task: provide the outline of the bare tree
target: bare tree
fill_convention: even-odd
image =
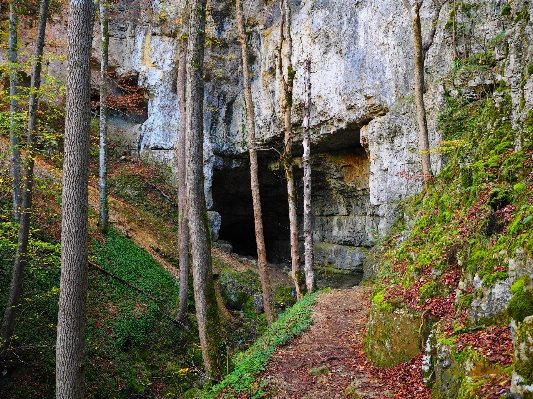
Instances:
[[[296,72],[293,67],[291,59],[292,57],[292,39],[290,31],[291,18],[290,9],[282,0],[280,0],[280,9],[281,13],[280,24],[280,43],[278,49],[277,69],[283,92],[283,101],[282,106],[284,113],[284,149],[281,158],[284,167],[287,183],[289,211],[290,235],[292,275],[295,285],[297,299],[301,299],[304,293],[304,287],[302,275],[299,264],[298,233],[296,199],[296,192],[294,180],[292,152],[293,135],[291,117],[292,105],[293,85]],[[283,54],[282,50],[284,42],[286,43],[286,54],[287,74],[286,78],[283,68]],[[285,35],[285,25],[287,33]]]
[[[251,185],[253,204],[255,228],[255,234],[258,258],[258,267],[262,288],[264,307],[267,320],[269,324],[274,321],[275,317],[268,267],[263,229],[262,214],[259,183],[258,176],[258,163],[256,145],[255,122],[255,115],[250,84],[247,43],[242,10],[242,4],[241,0],[236,0],[236,10],[238,27],[241,44],[243,69],[244,91],[247,115],[248,144],[250,160],[250,167]]]
[[[305,90],[306,94],[305,101],[304,135],[303,140],[303,160],[304,176],[303,180],[304,186],[304,237],[305,259],[304,271],[307,291],[311,292],[315,289],[314,260],[314,248],[313,241],[311,192],[312,180],[311,176],[310,133],[311,101],[311,59],[305,61]]]
[[[38,102],[38,92],[40,88],[41,80],[41,76],[42,58],[49,5],[49,0],[42,0],[40,6],[39,26],[38,27],[36,48],[32,67],[31,84],[29,103],[29,118],[27,136],[27,147],[25,184],[22,194],[22,204],[18,236],[18,243],[13,268],[12,278],[10,288],[10,292],[4,316],[2,330],[2,354],[9,346],[14,330],[15,321],[17,308],[20,302],[20,298],[22,294],[22,285],[24,269],[27,259],[27,251],[29,238],[30,218],[32,206],[34,175],[34,159],[35,155],[34,146],[34,137],[37,118]]]
[[[420,14],[420,8],[422,7],[424,0],[414,0],[412,7],[409,3],[410,0],[402,0],[403,3],[410,16],[413,27],[414,49],[414,90],[417,113],[417,118],[419,129],[419,145],[421,154],[422,168],[425,183],[427,184],[433,180],[433,174],[431,170],[431,165],[429,149],[429,142],[426,111],[423,95],[425,86],[424,67],[427,52],[432,45],[436,31],[437,24],[442,4],[438,0],[434,0],[435,10],[431,28],[426,41],[422,41],[422,32]]]
[[[218,311],[212,269],[211,247],[208,217],[206,207],[204,188],[203,161],[203,111],[204,89],[203,71],[206,13],[206,0],[189,0],[190,11],[189,26],[190,26],[187,55],[186,90],[187,144],[186,148],[187,170],[187,204],[190,234],[193,276],[193,280],[196,314],[204,367],[209,376],[216,380],[221,379],[220,332],[220,317]]]
[[[189,31],[188,20],[190,12],[187,1],[185,7],[182,29],[177,80],[177,93],[180,115],[180,123],[178,135],[177,151],[178,189],[178,235],[180,278],[180,286],[178,310],[176,316],[176,321],[187,326],[187,306],[188,292],[189,270],[189,234],[187,213],[186,170],[186,145],[187,141],[186,94],[186,83],[187,41]]]
[[[108,229],[108,215],[109,210],[108,201],[106,153],[108,118],[107,98],[108,58],[109,49],[108,6],[104,0],[100,0],[99,7],[100,12],[101,42],[100,99],[100,128],[99,163],[99,227],[102,232],[106,233]]]
[[[62,218],[62,246],[59,309],[58,316],[56,354],[56,398],[83,399],[85,390],[84,371],[88,252],[88,185],[90,106],[90,63],[94,7],[93,0],[69,0],[67,66],[65,132],[64,145],[65,150],[63,170]]]
[[[12,189],[14,217],[15,222],[20,222],[21,192],[20,154],[16,114],[18,109],[17,90],[17,85],[18,81],[17,74],[18,46],[17,33],[18,27],[17,4],[17,0],[12,0],[9,5],[10,15],[8,44],[9,50],[10,73],[9,77],[10,87],[10,135],[11,161]]]

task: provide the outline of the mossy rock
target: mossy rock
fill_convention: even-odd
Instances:
[[[455,338],[442,336],[436,339],[432,336],[430,337],[431,345],[431,350],[428,352],[431,358],[428,362],[430,371],[430,383],[433,399],[446,399],[450,398],[463,399],[468,399],[480,397],[477,389],[487,380],[491,380],[494,376],[503,375],[508,376],[509,370],[498,364],[493,363],[485,359],[469,346],[464,347],[460,352],[456,350]],[[428,378],[427,374],[424,378]]]
[[[518,322],[522,322],[526,317],[533,315],[533,295],[530,291],[520,288],[514,295],[509,302],[507,309],[508,315],[514,320]]]
[[[250,270],[241,273],[231,270],[225,269],[221,271],[218,281],[220,285],[223,299],[225,304],[229,309],[238,310],[238,311],[243,310],[246,304],[253,303],[253,298],[254,294],[260,294],[261,291],[258,274]]]
[[[379,367],[390,367],[412,359],[423,349],[423,344],[429,334],[429,328],[428,324],[422,315],[402,309],[390,310],[382,308],[373,307],[367,331],[365,351],[370,359]]]
[[[326,366],[322,366],[318,367],[309,369],[308,374],[311,376],[326,375],[330,373],[330,371],[328,367]]]
[[[515,374],[514,372],[512,383],[512,392],[520,394],[524,398],[529,399],[533,399],[533,315],[525,318],[523,322],[518,324],[514,334],[515,361],[514,366]]]
[[[273,295],[274,293],[274,302],[277,307],[283,309],[293,306],[296,302],[296,298],[294,294],[293,295],[294,288],[285,286],[281,284],[279,284],[274,287]]]

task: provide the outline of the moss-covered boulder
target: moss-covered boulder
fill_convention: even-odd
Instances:
[[[244,309],[247,304],[253,305],[253,298],[255,294],[261,294],[261,290],[258,274],[249,269],[244,272],[240,272],[228,269],[223,269],[220,273],[218,280],[225,305],[230,309],[239,311]]]
[[[496,361],[491,361],[485,358],[471,346],[462,344],[458,346],[456,335],[449,336],[442,332],[438,322],[434,327],[427,341],[423,362],[424,383],[431,389],[432,399],[467,399],[483,397],[483,391],[479,389],[486,384],[494,384],[494,381],[504,382],[509,380],[510,369],[505,364],[501,364]]]
[[[520,323],[512,323],[513,329],[513,333],[515,364],[514,373],[512,379],[511,392],[521,395],[524,399],[533,399],[533,316],[528,316]]]
[[[365,350],[369,358],[379,367],[390,367],[409,360],[416,356],[422,351],[424,343],[429,333],[429,329],[428,324],[421,314],[403,309],[391,310],[383,307],[379,308],[375,306],[372,310],[368,326],[367,333]]]

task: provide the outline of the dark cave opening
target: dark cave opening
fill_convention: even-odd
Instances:
[[[234,252],[240,255],[257,258],[257,253],[255,237],[255,230],[249,170],[245,167],[234,170],[215,170],[213,178],[213,189],[214,209],[221,214],[222,221],[219,238],[232,244]],[[288,214],[288,209],[286,189],[286,184],[282,173],[278,171],[271,171],[264,164],[259,174],[265,243],[267,250],[267,258],[270,263],[280,263],[288,260],[290,256]]]
[[[369,179],[370,173],[368,156],[362,146],[357,144],[350,147],[338,149],[329,146],[322,152],[318,148],[312,158],[312,182],[313,232],[315,244],[315,262],[330,267],[349,270],[357,270],[361,268],[365,249],[372,245],[368,231],[375,228],[376,218],[370,211]],[[249,166],[246,160],[226,158],[221,164],[222,168],[214,170],[212,191],[213,197],[213,209],[221,214],[220,239],[230,242],[236,254],[257,258]],[[259,177],[265,241],[268,261],[274,264],[290,264],[290,245],[287,194],[285,175],[278,158],[259,158]],[[298,154],[294,159],[294,173],[296,190],[300,252],[303,252],[303,182],[302,159]]]

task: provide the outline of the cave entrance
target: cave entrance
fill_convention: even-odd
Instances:
[[[257,254],[249,169],[245,167],[229,170],[215,170],[213,178],[213,209],[221,214],[222,220],[219,238],[232,244],[234,252],[240,255],[257,258]],[[268,263],[279,263],[288,261],[290,257],[288,211],[286,185],[282,172],[270,171],[263,162],[259,174],[264,234]]]
[[[374,215],[370,199],[369,180],[370,176],[369,159],[363,147],[358,144],[351,147],[338,149],[327,147],[321,153],[319,148],[314,153],[312,159],[312,203],[314,218],[313,234],[315,245],[315,259],[316,263],[337,269],[352,271],[361,271],[366,250],[373,245],[372,231],[376,231],[379,215]],[[219,238],[231,242],[236,253],[245,256],[257,257],[249,170],[246,162],[242,162],[239,168],[226,168],[214,171],[213,182],[213,209],[221,214],[222,220]],[[269,263],[286,264],[290,263],[290,241],[286,181],[279,159],[259,159],[259,178],[267,258]],[[298,153],[294,158],[294,174],[297,192],[298,229],[300,236],[300,252],[303,253],[303,200],[302,161]],[[228,165],[235,165],[234,161],[224,163]]]

